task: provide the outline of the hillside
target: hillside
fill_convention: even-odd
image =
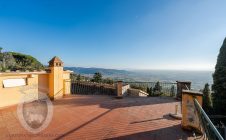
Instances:
[[[18,70],[23,71],[30,70],[28,71],[39,70],[43,70],[44,68],[44,66],[35,58],[29,55],[24,54],[15,52],[0,52],[0,72],[3,72],[7,70],[14,71]]]
[[[135,74],[134,73],[129,71],[123,70],[112,69],[96,68],[91,68],[75,67],[67,67],[63,68],[66,70],[70,70],[76,72],[74,73],[83,75],[87,77],[92,77],[94,73],[99,72],[103,75],[104,78],[111,78],[117,81],[118,80],[129,81],[133,81],[135,80],[131,77]]]
[[[91,68],[75,67],[65,67],[65,69],[70,70],[76,72],[74,73],[85,74],[90,75],[91,73],[91,75],[95,73],[95,72],[99,72],[103,74],[104,75],[109,75],[107,76],[114,75],[123,75],[128,73],[128,71],[124,70],[109,69],[99,68]]]

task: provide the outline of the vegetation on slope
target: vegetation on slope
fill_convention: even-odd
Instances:
[[[84,76],[79,74],[74,74],[76,73],[71,74],[71,77],[72,81],[83,82],[87,82],[89,81],[97,83],[112,84],[110,85],[114,84],[114,80],[110,78],[103,78],[102,74],[98,72],[94,73],[92,78]]]
[[[9,52],[1,52],[2,48],[0,50],[0,72],[4,72],[8,70],[13,71],[20,70],[18,71],[23,71],[30,70],[28,71],[39,70],[43,70],[44,68],[44,66],[35,58],[29,55],[21,54],[23,53]]]

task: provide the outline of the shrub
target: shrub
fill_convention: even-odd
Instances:
[[[175,96],[175,87],[176,86],[172,85],[170,91],[171,95],[169,96],[173,96],[171,97]]]
[[[212,109],[212,104],[211,93],[208,82],[206,85],[205,83],[205,86],[203,90],[203,108],[207,113],[207,114],[211,113]]]
[[[96,72],[93,76],[92,82],[101,83],[102,81],[102,74],[98,72]]]
[[[153,92],[153,94],[156,96],[160,96],[162,94],[161,90],[162,92],[162,88],[159,81],[155,84],[155,85],[153,89],[154,94]]]

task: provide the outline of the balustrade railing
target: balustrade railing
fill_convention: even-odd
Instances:
[[[72,81],[71,84],[71,93],[74,94],[91,94],[110,95],[116,95],[116,86],[114,85],[105,84],[101,83],[85,82]],[[125,84],[129,84],[131,88],[136,88],[144,91],[147,92],[147,88],[150,88],[148,89],[153,91],[152,92],[153,95],[158,92],[158,94],[160,93],[166,96],[176,96],[177,92],[177,83],[163,82],[159,82],[159,87],[157,90],[155,89],[157,82],[124,82],[124,86]]]
[[[204,139],[211,140],[224,140],[223,138],[217,129],[211,121],[205,112],[202,108],[198,101],[195,98],[194,100],[195,108],[197,112],[198,118],[199,118],[200,128],[203,134],[204,138]]]
[[[160,92],[165,95],[168,96],[176,96],[177,92],[177,83],[165,82],[159,82],[160,88],[159,87],[158,92]],[[126,84],[130,84],[131,88],[135,88],[140,89],[147,92],[147,88],[151,89],[153,94],[155,93],[155,89],[157,82],[125,82]]]
[[[98,83],[86,82],[82,82],[72,81],[71,84],[71,93],[74,94],[80,94],[89,95],[87,94],[94,95],[116,95],[116,89],[115,85],[111,85]]]

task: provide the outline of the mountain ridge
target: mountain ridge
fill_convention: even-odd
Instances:
[[[115,81],[120,80],[127,82],[154,82],[158,81],[163,82],[171,82],[175,83],[177,81],[191,81],[194,88],[197,89],[202,89],[206,83],[212,84],[213,83],[212,78],[212,71],[190,71],[170,70],[119,70],[115,69],[95,68],[74,67],[65,67],[66,70],[70,70],[75,72],[75,73],[90,77],[96,72],[99,72],[104,76],[102,77],[111,78]]]

